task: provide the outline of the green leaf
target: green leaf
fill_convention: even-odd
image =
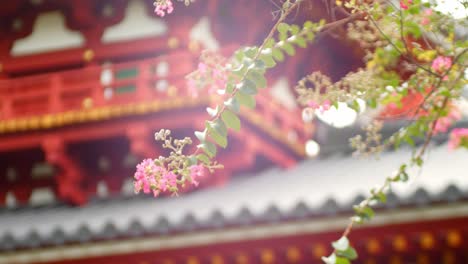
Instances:
[[[288,24],[284,23],[280,23],[279,25],[278,23],[277,29],[280,34],[287,34],[288,30],[289,32],[290,26]]]
[[[264,62],[266,68],[271,68],[275,66],[276,66],[276,62],[274,61],[273,56],[272,54],[262,54],[259,56],[260,60]]]
[[[187,158],[188,164],[188,166],[195,165],[198,163],[197,160],[198,159],[194,156],[192,155]]]
[[[412,136],[407,135],[406,134],[404,138],[403,136],[403,140],[411,146],[413,147],[415,146],[415,142],[414,141],[411,137]]]
[[[310,42],[314,41],[315,37],[315,34],[313,32],[309,31],[306,33],[306,37],[309,42]]]
[[[206,141],[206,132],[208,131],[204,130],[203,132],[199,131],[195,131],[194,133],[197,138],[198,138],[200,142],[202,142]]]
[[[293,56],[295,55],[295,51],[294,46],[287,42],[286,43],[285,41],[281,47],[289,56]]]
[[[240,119],[237,116],[237,115],[232,112],[228,110],[225,110],[221,115],[222,120],[223,120],[227,127],[231,128],[237,131],[239,131],[241,127]]]
[[[414,37],[419,38],[422,34],[422,32],[420,27],[416,22],[409,20],[411,21],[406,21],[404,24],[404,30],[408,33],[412,34]]]
[[[211,161],[209,157],[206,155],[202,153],[203,154],[199,154],[195,157],[199,160],[205,164],[208,164],[206,165],[210,164]]]
[[[230,82],[228,82],[226,88],[226,92],[230,94],[231,93],[234,91],[235,86]]]
[[[213,128],[221,135],[225,137],[227,136],[227,128],[223,122],[218,118],[217,120],[213,122]]]
[[[358,256],[358,255],[355,249],[351,247],[348,247],[346,250],[342,251],[338,251],[337,254],[338,255],[347,259],[351,260],[355,260]]]
[[[358,113],[360,112],[360,106],[357,100],[353,100],[351,104],[348,104],[348,108],[349,107]]]
[[[407,182],[409,179],[409,175],[405,172],[401,172],[399,175],[400,181],[403,182]]]
[[[246,94],[254,95],[257,94],[258,90],[257,92],[256,84],[253,81],[249,79],[245,79],[245,80],[238,84],[236,88],[245,93]]]
[[[372,98],[368,100],[367,103],[371,108],[375,109],[377,106],[377,101],[373,98]]]
[[[260,59],[256,59],[254,63],[256,68],[259,69],[265,69],[266,67],[266,65],[264,61]]]
[[[246,65],[242,64],[241,64],[235,68],[231,71],[232,73],[238,76],[243,76],[247,70],[247,69]]]
[[[356,223],[361,224],[364,222],[364,218],[363,220],[362,217],[358,216],[355,216],[351,217],[351,220]]]
[[[414,158],[413,161],[416,165],[420,167],[422,166],[424,161],[423,160],[421,157],[416,157],[418,158]]]
[[[235,97],[240,104],[252,109],[254,109],[256,105],[256,102],[254,97],[250,95],[244,93],[240,91],[236,93]]]
[[[361,212],[364,217],[365,215],[365,218],[369,219],[373,218],[375,214],[373,209],[371,207],[367,206],[361,209],[363,210]]]
[[[237,50],[234,54],[234,57],[240,62],[242,61],[245,55],[243,50],[241,49]]]
[[[258,71],[250,71],[248,77],[248,79],[252,80],[255,84],[257,88],[266,88],[267,84],[267,81],[263,74]]]
[[[200,148],[211,158],[215,157],[217,153],[217,150],[216,145],[211,142],[207,141],[203,142],[203,143],[198,145],[197,147]]]
[[[240,109],[240,107],[239,103],[235,97],[233,98],[229,98],[224,104],[226,107],[234,112],[238,113]]]
[[[380,201],[382,203],[386,203],[387,199],[387,197],[385,193],[381,192],[380,192],[375,195],[379,202]]]
[[[363,221],[372,219],[374,215],[374,212],[372,208],[368,206],[363,206],[357,205],[352,209],[354,209],[356,213]]]
[[[350,264],[350,261],[346,258],[341,257],[337,257],[336,260],[336,262],[334,263],[339,264]]]
[[[265,43],[264,48],[273,48],[276,43],[274,39],[273,38],[269,38]]]
[[[346,236],[342,236],[339,240],[332,242],[332,245],[334,249],[341,251],[345,251],[349,246],[349,241]]]
[[[307,42],[305,38],[298,36],[297,35],[294,41],[294,43],[296,43],[299,47],[304,48],[308,47],[307,46]]]
[[[219,106],[215,106],[217,107],[215,109],[208,107],[206,109],[207,113],[212,117],[215,117],[217,114],[219,110]]]
[[[297,35],[300,31],[300,27],[297,25],[294,24],[290,26],[290,31],[292,35]]]
[[[207,121],[206,122],[206,128],[209,132],[209,136],[214,140],[214,142],[223,148],[226,148],[227,146],[227,139],[226,135],[221,135],[223,134],[219,133],[217,129],[215,128],[216,126],[213,122]]]
[[[306,29],[310,29],[314,27],[314,23],[310,21],[305,21],[303,25],[303,28]]]
[[[275,60],[282,62],[284,59],[284,55],[282,51],[278,48],[274,48],[276,49],[273,49],[272,53]]]
[[[253,58],[256,54],[258,50],[258,48],[256,47],[246,47],[244,50],[246,56],[250,58]]]
[[[337,262],[336,263],[337,259],[337,255],[336,257],[335,253],[332,253],[330,256],[326,257],[322,257],[323,262],[327,264],[336,264]]]

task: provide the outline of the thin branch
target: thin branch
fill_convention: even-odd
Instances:
[[[410,57],[409,57],[400,50],[391,40],[382,30],[378,25],[374,19],[370,16],[369,15],[369,19],[372,23],[378,30],[381,34],[398,53],[406,59],[419,68],[439,78],[441,77],[440,75],[424,67],[415,61]]]

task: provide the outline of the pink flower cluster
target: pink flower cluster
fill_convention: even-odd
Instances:
[[[449,142],[449,147],[450,149],[454,149],[462,145],[468,147],[468,128],[459,128],[455,129],[451,132]]]
[[[424,12],[421,22],[422,25],[428,25],[430,22],[430,17],[433,13],[433,10],[431,9],[427,9],[425,10],[424,11]]]
[[[137,165],[137,169],[134,175],[134,184],[135,192],[139,193],[142,189],[144,193],[152,193],[156,197],[162,192],[164,192],[177,185],[177,176],[172,172],[168,171],[164,168],[156,165],[152,159],[144,159],[141,163]]]
[[[315,101],[312,100],[308,102],[308,106],[313,109],[315,110],[319,110],[322,113],[330,109],[331,105],[331,104],[330,100],[323,100],[325,101],[321,104],[320,104]]]
[[[198,186],[199,182],[198,181],[204,174],[204,167],[201,165],[193,165],[189,167],[189,169],[191,180],[193,185]]]
[[[152,159],[144,159],[141,163],[137,165],[135,174],[134,175],[134,189],[137,194],[141,191],[145,193],[153,193],[154,197],[157,197],[160,193],[168,191],[175,193],[177,192],[177,175],[171,171],[167,170],[163,167],[156,165]],[[199,184],[199,180],[204,174],[204,167],[201,165],[193,165],[188,168],[189,170],[190,181],[193,185],[197,186]]]
[[[154,11],[158,16],[163,17],[165,16],[166,12],[169,14],[173,12],[173,4],[171,0],[156,0],[154,3],[155,9]]]
[[[200,62],[197,71],[188,76],[188,90],[190,94],[194,97],[198,97],[200,89],[208,86],[208,92],[211,94],[218,92],[223,93],[227,83],[227,72],[223,68],[218,66],[212,65],[202,62]]]
[[[451,125],[462,117],[461,112],[457,109],[452,109],[447,116],[438,119],[436,122],[434,129],[434,134],[440,133],[444,133],[448,131],[448,129]]]
[[[438,56],[432,63],[431,68],[436,72],[441,73],[445,73],[452,65],[452,59],[448,57],[440,56]]]
[[[403,10],[407,10],[412,3],[412,0],[400,0],[400,8],[405,9]]]

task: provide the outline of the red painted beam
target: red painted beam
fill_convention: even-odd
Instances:
[[[132,254],[118,254],[106,256],[63,261],[51,262],[49,264],[81,264],[114,263],[123,264],[136,263],[159,264],[171,263],[176,264],[199,263],[212,263],[215,256],[221,257],[224,263],[246,263],[250,264],[263,263],[280,264],[287,263],[322,263],[319,257],[331,253],[330,243],[340,237],[341,229],[330,232],[321,232],[312,234],[302,233],[290,236],[276,236],[263,239],[211,244],[201,246],[164,250],[140,252]],[[392,256],[402,259],[404,263],[413,263],[421,255],[432,256],[427,263],[441,264],[446,252],[452,252],[458,261],[453,263],[464,263],[468,255],[468,243],[465,241],[457,247],[452,247],[442,240],[433,251],[418,249],[405,253],[395,251],[392,242],[394,237],[400,235],[410,240],[413,234],[419,236],[429,231],[447,238],[451,230],[457,230],[466,239],[468,232],[468,217],[451,219],[428,221],[419,221],[403,224],[374,227],[365,227],[354,230],[351,236],[352,243],[357,249],[360,255],[359,259],[352,263],[366,263],[371,259],[382,260],[377,263],[387,263]],[[371,238],[376,240],[383,245],[381,257],[373,256],[363,247]],[[294,261],[295,257],[290,254],[293,248],[299,255],[298,262]],[[245,262],[239,260],[241,256],[249,261]]]

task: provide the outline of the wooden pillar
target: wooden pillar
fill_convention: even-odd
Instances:
[[[56,177],[56,188],[57,196],[64,200],[76,205],[83,205],[87,200],[86,194],[82,186],[82,181],[83,175],[78,163],[69,156],[66,152],[66,147],[64,142],[60,138],[52,137],[44,139],[42,146],[47,162],[59,168]]]
[[[149,130],[146,126],[142,125],[132,126],[127,129],[126,134],[130,141],[130,151],[141,157],[148,158],[154,158],[158,154],[154,147],[156,143],[152,140],[153,138],[151,135],[152,131]]]

